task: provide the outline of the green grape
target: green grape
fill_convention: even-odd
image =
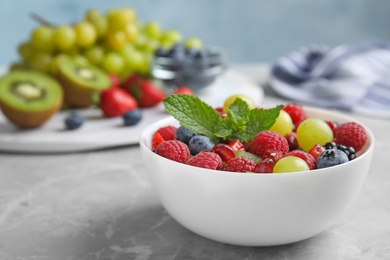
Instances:
[[[174,44],[180,42],[182,40],[182,36],[179,32],[172,30],[167,30],[169,31],[165,31],[161,36],[160,42],[169,43]]]
[[[193,37],[191,38],[189,38],[185,40],[184,45],[187,48],[191,48],[199,50],[203,48],[203,44],[201,40],[197,38]]]
[[[161,31],[160,24],[156,22],[151,21],[147,23],[146,23],[144,27],[144,33],[147,37],[155,39],[158,39],[160,37]]]
[[[82,21],[77,24],[74,27],[75,32],[76,36],[76,44],[80,47],[89,47],[93,45],[96,42],[97,38],[97,33],[95,28],[91,22],[87,21]]]
[[[76,40],[76,35],[75,31],[71,26],[67,25],[62,25],[58,27],[57,27],[54,32],[53,38],[56,45],[61,51],[65,51],[71,49],[75,46]]]
[[[104,16],[97,10],[95,9],[90,9],[85,12],[85,18],[86,20],[91,22]]]
[[[251,109],[255,108],[255,105],[253,100],[249,97],[245,95],[241,94],[235,94],[230,96],[224,101],[223,110],[226,114],[228,111],[228,107],[234,102],[236,98],[240,98],[242,100],[247,103],[248,107]]]
[[[328,142],[331,142],[333,139],[333,134],[332,130],[329,126],[324,120],[315,118],[308,118],[299,124],[297,131],[297,137],[299,146],[305,151],[308,152],[313,146],[317,144],[324,145]]]
[[[56,76],[58,71],[58,65],[63,61],[67,59],[70,59],[70,56],[66,54],[62,53],[59,54],[53,57],[50,65],[49,72],[51,74],[54,76]]]
[[[153,53],[159,46],[159,44],[158,40],[151,38],[147,38],[144,36],[142,36],[138,38],[140,39],[136,42],[137,49],[138,49],[143,52],[149,53]]]
[[[90,63],[95,65],[99,65],[103,59],[105,52],[103,47],[99,45],[95,45],[86,49],[84,52],[85,57],[89,60]]]
[[[275,122],[274,124],[269,130],[277,132],[284,136],[287,134],[292,132],[293,128],[293,123],[291,117],[286,111],[282,110],[281,110],[278,117]]]
[[[39,26],[32,31],[30,36],[31,40],[31,44],[34,49],[41,52],[47,52],[49,53],[53,51],[55,46],[54,44],[53,37],[54,31],[52,27],[43,25]]]
[[[108,47],[114,50],[118,50],[122,48],[127,42],[125,33],[122,31],[117,31],[113,33],[111,32],[107,35],[106,39],[106,43]]]
[[[107,18],[108,27],[109,31],[117,31],[125,29],[125,27],[129,24],[134,22],[136,17],[135,11],[133,9],[129,8],[125,8],[121,9],[112,9],[108,11],[106,16]]]
[[[123,31],[125,34],[127,42],[133,42],[138,38],[139,34],[139,30],[138,26],[134,23],[130,23],[125,27]]]
[[[45,73],[49,73],[51,68],[52,58],[52,57],[50,54],[42,52],[35,52],[37,53],[33,53],[28,61],[30,67],[34,70],[36,70]]]
[[[309,171],[310,169],[306,162],[302,159],[298,157],[294,156],[287,156],[278,160],[275,164],[273,169],[273,173],[298,172],[301,171]]]
[[[113,73],[114,74],[119,75],[125,67],[125,62],[122,56],[119,54],[115,52],[108,52],[103,59],[102,64],[103,69],[107,72],[109,73]]]
[[[122,53],[123,57],[125,61],[125,70],[128,71],[129,74],[133,72],[139,72],[143,70],[144,70],[144,63],[145,63],[143,55],[141,52],[133,48],[133,51],[128,50],[124,53]]]
[[[20,62],[16,62],[11,64],[9,68],[10,71],[21,70],[28,69],[27,63],[26,65],[23,61]]]
[[[97,35],[97,36],[99,39],[103,38],[106,34],[108,29],[107,28],[107,20],[99,11],[92,9],[90,10],[88,10],[85,15],[85,19],[91,23],[95,28]]]
[[[89,60],[83,55],[77,55],[71,58],[78,64],[81,65],[85,65],[90,64]]]
[[[30,42],[23,42],[25,43],[21,43],[18,47],[18,52],[21,57],[26,60],[28,60],[30,56],[31,56],[34,51],[33,50]]]

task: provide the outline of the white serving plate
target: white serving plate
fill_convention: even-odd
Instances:
[[[58,113],[49,120],[46,124],[39,128],[30,130],[22,130],[9,123],[2,113],[0,113],[0,151],[5,152],[51,153],[76,152],[108,148],[113,147],[138,144],[141,131],[150,124],[158,120],[168,116],[161,104],[157,106],[149,109],[143,109],[143,117],[141,122],[135,126],[128,127],[124,126],[121,117],[111,119],[103,118],[99,109],[94,108],[78,110],[88,118],[82,127],[73,131],[67,131],[64,127],[64,118],[68,115],[69,111],[63,111]],[[221,106],[226,98],[234,94],[244,94],[250,96],[258,105],[262,102],[264,95],[262,87],[256,84],[235,70],[229,69],[215,81],[215,82],[201,93],[197,95],[211,106]]]

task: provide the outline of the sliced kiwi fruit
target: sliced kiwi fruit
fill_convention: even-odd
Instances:
[[[110,87],[111,83],[109,77],[105,72],[91,64],[81,64],[71,59],[64,59],[58,64],[57,73],[57,77],[63,88],[64,92],[64,99],[67,104],[72,107],[84,108],[93,105],[93,96],[101,91]]]
[[[42,125],[56,113],[62,105],[63,99],[63,91],[59,83],[51,77],[41,73],[32,71],[15,70],[0,78],[0,108],[9,121],[22,128],[34,128]]]

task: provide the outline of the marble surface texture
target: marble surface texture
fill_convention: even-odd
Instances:
[[[125,147],[79,153],[57,154],[0,154],[0,260],[121,260],[128,259],[143,260],[168,259],[172,260],[189,259],[253,260],[257,259],[342,260],[375,260],[390,259],[390,177],[389,170],[390,140],[390,121],[357,116],[356,117],[372,129],[377,141],[373,162],[365,184],[356,201],[343,218],[328,230],[310,239],[292,244],[272,247],[242,247],[219,243],[201,237],[187,230],[170,217],[161,205],[148,180],[138,146]],[[264,82],[267,70],[262,66],[249,65],[236,67],[260,85]],[[265,87],[266,97],[263,104],[271,104],[286,102],[274,96],[269,89]]]

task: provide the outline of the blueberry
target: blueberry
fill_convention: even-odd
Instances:
[[[316,168],[323,168],[333,166],[344,163],[349,161],[349,159],[347,155],[342,151],[338,149],[334,148],[330,149],[327,149],[322,152],[319,156],[316,161]]]
[[[200,135],[194,135],[190,140],[188,145],[191,153],[192,155],[196,155],[197,154],[201,151],[206,150],[210,151],[213,148],[214,144],[208,137]]]
[[[77,129],[82,126],[83,122],[84,124],[85,119],[81,114],[74,112],[70,114],[70,115],[65,118],[65,123],[66,129],[71,130]]]
[[[142,118],[142,114],[140,109],[136,108],[123,114],[122,117],[126,126],[132,126],[137,124]]]
[[[196,133],[190,130],[183,126],[180,126],[175,133],[175,139],[178,140],[179,140],[188,145],[191,138],[196,135]]]
[[[161,47],[158,47],[155,52],[155,56],[160,57],[167,57],[168,55],[168,51]]]

